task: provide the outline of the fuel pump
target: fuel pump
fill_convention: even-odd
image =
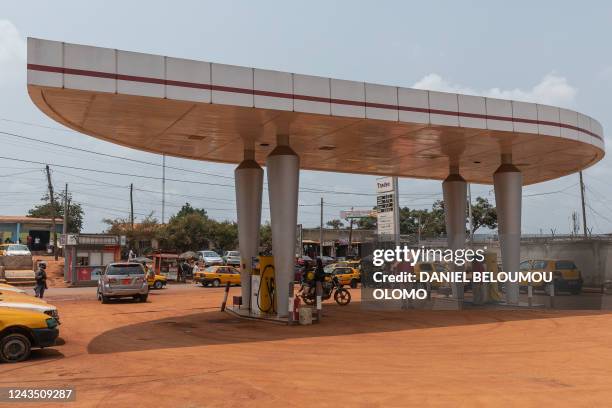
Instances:
[[[258,256],[254,261],[253,273],[251,279],[251,314],[272,314],[276,312],[276,292],[275,279],[274,258],[270,256]]]

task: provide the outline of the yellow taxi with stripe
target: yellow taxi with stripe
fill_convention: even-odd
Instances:
[[[211,286],[215,287],[228,284],[232,285],[240,285],[240,272],[232,266],[215,265],[207,267],[201,271],[194,273],[193,279],[197,283],[199,283],[203,286],[213,285]]]
[[[356,288],[361,279],[361,275],[359,270],[355,268],[348,266],[336,266],[331,270],[331,274],[336,276],[342,285],[350,285],[351,288]]]
[[[552,277],[554,281],[554,287],[555,291],[567,291],[574,295],[580,294],[583,284],[581,272],[572,260],[564,259],[532,259],[521,262],[519,267],[521,271],[544,272],[552,272]],[[545,282],[533,282],[531,286],[535,288],[544,288]],[[520,285],[527,288],[528,282],[521,282]]]
[[[59,334],[58,323],[56,319],[40,312],[9,308],[0,308],[0,361],[10,363],[14,363],[26,360],[30,355],[32,348],[40,348],[53,346]]]

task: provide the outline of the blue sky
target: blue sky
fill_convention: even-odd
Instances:
[[[612,37],[612,2],[482,2],[316,1],[300,2],[272,1],[174,1],[117,1],[93,2],[4,1],[0,14],[0,130],[146,161],[161,162],[161,157],[120,147],[67,131],[37,110],[30,101],[25,88],[25,40],[27,36],[195,59],[393,85],[491,95],[552,104],[575,109],[599,119],[606,133],[612,126],[609,98],[612,88],[612,54],[608,40]],[[152,211],[161,216],[161,185],[158,181],[57,169],[52,174],[57,188],[68,182],[76,200],[83,203],[86,213],[85,229],[90,232],[101,231],[103,218],[126,216],[129,206],[127,185],[133,182],[138,190],[135,195],[137,218]],[[580,210],[578,175],[524,188],[523,232],[569,232],[571,212]],[[158,167],[68,151],[0,135],[0,151],[5,156],[84,167],[109,168],[127,173],[162,174]],[[45,181],[41,166],[0,160],[0,173],[4,194],[0,195],[0,214],[24,214],[44,193]],[[167,183],[167,214],[172,214],[186,200],[206,209],[216,219],[235,219],[234,188]],[[608,179],[612,165],[609,156],[585,172],[588,205],[587,220],[595,233],[612,231],[612,185]],[[300,178],[303,186],[373,193],[374,177],[303,171]],[[441,194],[440,182],[404,179],[400,180],[401,206],[428,208]],[[325,220],[337,218],[341,209],[374,206],[374,197],[325,194]],[[318,226],[318,202],[321,194],[301,193],[299,221],[308,226]],[[231,177],[234,166],[168,158],[171,165]],[[230,179],[168,170],[167,177],[232,184]],[[473,186],[473,194],[493,199],[491,186]],[[263,219],[269,219],[268,210],[264,210]],[[31,126],[17,121],[50,127]]]

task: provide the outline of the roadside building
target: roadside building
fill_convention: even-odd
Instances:
[[[31,251],[45,251],[47,247],[53,240],[53,220],[49,218],[38,218],[23,216],[6,216],[2,215],[0,218],[0,238],[2,243],[20,243],[29,245]],[[56,226],[56,231],[58,235],[62,233],[63,223],[62,218],[55,218]]]
[[[70,234],[61,237],[65,247],[64,280],[72,285],[81,285],[85,286],[96,285],[101,272],[109,263],[116,262],[121,260],[121,241],[120,236],[116,235],[100,234]]]

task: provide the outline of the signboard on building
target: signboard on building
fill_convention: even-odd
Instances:
[[[371,217],[376,217],[377,213],[376,210],[344,210],[340,212],[340,218],[343,219],[355,219]]]
[[[397,199],[397,179],[393,177],[382,177],[376,179],[377,185],[377,226],[379,239],[392,241],[397,239],[396,237],[399,233],[399,213]]]

